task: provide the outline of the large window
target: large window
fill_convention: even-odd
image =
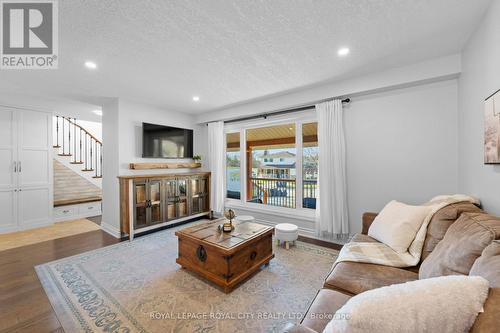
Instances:
[[[292,208],[296,208],[296,158],[295,135],[295,124],[286,124],[277,126],[250,129],[246,130],[247,155],[249,159],[246,170],[247,188],[247,194],[246,199],[250,202],[283,207]]]
[[[234,199],[241,199],[241,169],[240,140],[240,132],[235,133],[230,133],[226,134],[226,194],[227,198]]]
[[[300,209],[305,212],[315,209],[318,192],[318,164],[319,150],[317,136],[317,122],[311,120],[311,116],[304,116],[298,120],[278,122],[274,120],[274,125],[270,126],[263,122],[226,128],[226,143],[227,198],[239,200],[243,203],[257,204],[273,207],[278,207],[292,209]],[[242,141],[240,148],[240,137]]]

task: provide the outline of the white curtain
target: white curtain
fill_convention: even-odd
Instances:
[[[345,142],[343,123],[343,114],[342,101],[337,99],[314,105],[317,113],[318,127],[319,161],[318,174],[319,196],[316,206],[316,227],[317,235],[322,238],[338,238],[347,237],[349,233],[348,217],[347,210],[346,177]]]
[[[211,209],[217,214],[222,214],[224,209],[225,192],[224,188],[225,172],[224,140],[224,121],[219,121],[217,122],[212,122],[208,124],[208,158],[211,174]]]

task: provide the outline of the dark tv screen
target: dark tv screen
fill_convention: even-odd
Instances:
[[[193,130],[152,124],[147,123],[143,123],[143,151],[142,156],[145,158],[193,158]]]

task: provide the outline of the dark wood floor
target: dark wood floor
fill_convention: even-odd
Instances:
[[[35,271],[34,266],[109,245],[119,242],[119,240],[100,230],[54,240],[0,252],[0,333],[13,332],[34,332],[38,333],[53,332],[64,332],[53,310]]]

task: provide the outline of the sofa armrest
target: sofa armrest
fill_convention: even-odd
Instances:
[[[284,333],[319,333],[314,330],[311,329],[306,326],[299,324],[288,323],[285,327],[281,332]]]
[[[365,212],[362,216],[362,234],[366,235],[368,234],[368,230],[370,226],[374,220],[378,213],[369,212]]]

